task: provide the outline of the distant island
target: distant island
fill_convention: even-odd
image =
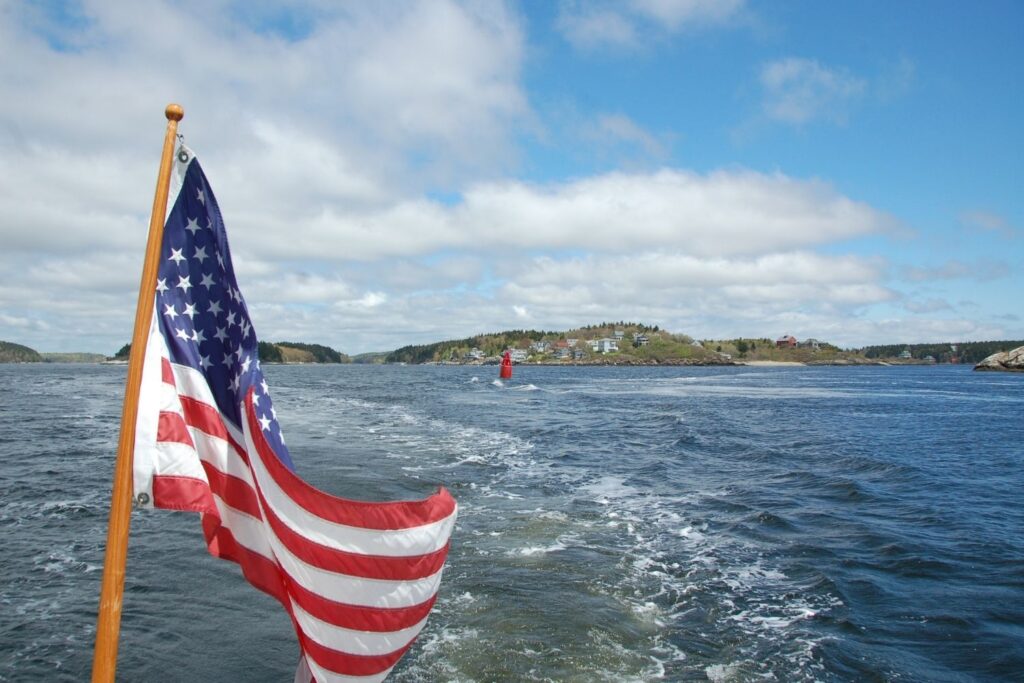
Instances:
[[[620,321],[616,323],[605,322],[564,331],[515,330],[429,344],[405,346],[385,355],[385,363],[480,364],[496,363],[505,349],[510,350],[514,362],[521,363],[595,365],[718,365],[792,363],[815,365],[836,365],[976,363],[996,352],[1009,350],[1024,343],[1020,341],[996,341],[953,343],[884,345],[845,350],[827,342],[812,338],[800,340],[788,335],[772,339],[766,337],[717,340],[698,340],[686,334],[674,333],[640,323]]]
[[[265,363],[304,364],[380,363],[477,365],[498,363],[503,352],[508,350],[514,362],[553,365],[723,365],[796,364],[816,365],[977,364],[995,354],[1009,352],[1024,345],[1024,341],[991,341],[925,344],[897,344],[869,346],[858,349],[842,349],[825,341],[812,338],[799,340],[792,336],[725,339],[721,340],[699,339],[641,323],[618,321],[589,325],[564,331],[512,330],[426,344],[405,346],[389,352],[367,353],[351,356],[324,345],[299,342],[259,342],[259,359]],[[126,362],[130,353],[130,344],[126,344],[111,357],[87,353],[40,353],[24,345],[0,341],[0,363],[71,362]]]
[[[282,342],[272,343],[260,341],[258,345],[258,355],[261,362],[268,363],[317,363],[324,364],[350,363],[354,360],[349,356],[324,345],[293,342]],[[124,345],[110,360],[126,361],[130,357],[131,343]]]
[[[26,346],[10,342],[0,341],[0,363],[9,363],[44,362],[43,357],[36,351]]]

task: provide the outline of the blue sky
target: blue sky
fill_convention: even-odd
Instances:
[[[49,351],[114,351],[128,338],[166,103],[179,102],[187,111],[180,129],[201,158],[224,212],[241,285],[261,339],[321,342],[351,354],[511,328],[561,329],[608,320],[637,320],[701,338],[795,334],[853,347],[869,344],[1024,338],[1024,315],[1016,301],[1024,283],[1023,121],[1024,5],[1014,2],[789,2],[650,0],[611,2],[397,2],[381,3],[143,2],[0,3],[0,302],[0,338]]]

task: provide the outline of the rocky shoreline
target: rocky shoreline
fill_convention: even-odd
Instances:
[[[987,357],[976,365],[973,370],[983,371],[1024,372],[1024,345],[1006,352],[998,352]]]

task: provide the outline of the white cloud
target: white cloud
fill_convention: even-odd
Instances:
[[[605,9],[591,10],[568,12],[563,10],[558,21],[558,25],[568,41],[578,49],[592,50],[602,46],[625,47],[634,47],[637,42],[636,30],[631,21],[618,12]]]
[[[952,306],[947,300],[938,298],[930,298],[919,300],[909,300],[904,303],[904,308],[912,313],[931,313],[954,310]]]
[[[960,221],[963,226],[972,231],[993,234],[1006,239],[1015,239],[1021,235],[1022,231],[1014,226],[1002,215],[989,211],[977,209],[964,212],[960,214]]]
[[[790,57],[763,65],[760,72],[760,81],[763,91],[763,110],[768,118],[790,124],[803,124],[819,117],[836,122],[844,122],[850,105],[863,95],[868,82],[841,69],[829,68],[814,60]]]
[[[748,171],[722,171],[701,175],[671,168],[651,173],[612,173],[568,183],[540,186],[514,182],[484,184],[470,188],[453,216],[464,229],[454,231],[459,235],[471,234],[486,245],[528,248],[583,248],[602,251],[672,248],[703,256],[762,253],[830,242],[891,229],[895,222],[883,213],[838,194],[826,183],[793,179],[780,174],[764,174]]]
[[[13,316],[0,312],[0,323],[6,327],[21,330],[28,330],[45,331],[49,329],[49,325],[44,321],[39,320],[26,317],[21,317]]]
[[[376,308],[386,303],[388,299],[388,295],[383,292],[366,292],[355,304],[359,306],[370,309]]]
[[[889,102],[906,94],[912,87],[916,78],[917,65],[913,60],[903,55],[886,66],[876,77],[873,90],[880,101]]]
[[[280,130],[302,130],[311,138],[329,138],[357,159],[357,166],[390,176],[416,168],[423,177],[456,179],[466,173],[506,168],[516,152],[511,138],[516,124],[529,122],[532,114],[519,81],[524,39],[518,18],[498,4],[476,9],[442,1],[380,5],[362,4],[318,8],[314,31],[294,41],[246,29],[233,13],[239,10],[229,3],[97,3],[84,6],[86,30],[77,30],[75,49],[54,49],[20,5],[9,12],[0,32],[0,86],[6,94],[0,129],[9,142],[20,139],[79,149],[138,154],[139,141],[152,139],[163,103],[179,100],[187,109],[183,130],[192,141],[215,141],[221,155],[250,146],[254,121],[264,121]],[[203,124],[191,130],[187,123],[194,118]]]
[[[0,173],[5,179],[0,188],[0,238],[6,251],[51,252],[75,252],[83,249],[123,247],[128,244],[142,248],[145,238],[138,229],[152,200],[152,186],[156,175],[154,166],[145,182],[141,182],[142,164],[110,154],[73,152],[68,149],[33,143],[14,148],[8,147],[0,156]]]
[[[338,301],[351,303],[351,311],[384,307],[391,296],[376,283],[342,278],[317,265],[329,249],[331,263],[349,259],[349,240],[357,257],[373,251],[370,243],[390,240],[386,230],[440,208],[415,198],[427,187],[500,173],[515,165],[517,126],[531,126],[533,115],[519,80],[524,42],[519,16],[499,4],[412,1],[384,6],[311,4],[289,8],[308,25],[296,32],[266,30],[261,7],[222,2],[144,0],[137,3],[85,3],[58,17],[33,4],[5,5],[0,30],[0,171],[6,179],[0,186],[0,264],[10,276],[0,286],[1,322],[12,330],[18,321],[51,322],[64,338],[101,349],[121,343],[130,323],[154,184],[165,103],[180,101],[187,111],[180,130],[205,163],[227,217],[240,277],[250,297],[303,309]],[[436,272],[419,263],[420,272],[401,276],[432,285],[473,280],[480,266],[450,258]],[[413,233],[398,232],[410,254],[428,253]],[[307,263],[286,262],[290,252],[321,252]],[[350,222],[343,240],[334,233],[339,212]],[[384,232],[368,232],[364,217],[376,222]],[[320,240],[291,250],[292,243],[306,237]],[[47,334],[42,347],[64,342]],[[262,285],[274,277],[277,287]]]
[[[671,137],[614,110],[580,112],[571,144],[614,158],[619,171],[532,184],[515,175],[522,133],[539,127],[522,79],[528,46],[521,17],[501,4],[415,0],[396,3],[290,4],[285,25],[265,3],[142,0],[136,3],[84,2],[73,26],[47,15],[45,5],[5,4],[0,25],[0,174],[0,337],[46,350],[116,351],[130,332],[166,103],[179,100],[187,109],[181,131],[202,160],[226,218],[238,276],[261,339],[321,342],[351,353],[524,326],[556,329],[608,319],[636,319],[702,336],[796,334],[849,342],[892,339],[896,330],[917,333],[994,330],[935,318],[950,312],[912,298],[901,302],[885,282],[886,265],[867,258],[824,255],[850,240],[901,229],[894,218],[820,180],[731,168],[702,173],[680,168],[650,169],[669,160]],[[578,47],[630,47],[740,20],[743,2],[637,0],[633,2],[562,5],[557,25]],[[860,79],[807,60],[789,60],[763,71],[767,106],[781,120],[839,119],[864,88]],[[910,281],[976,275],[982,263],[903,270]],[[863,310],[886,303],[918,312],[884,326],[862,319]],[[969,212],[963,224],[1000,233],[1009,225],[996,214]]]
[[[666,141],[647,131],[626,115],[620,114],[601,114],[593,121],[584,125],[580,135],[592,145],[597,145],[604,149],[614,149],[620,147],[627,147],[637,151],[645,158],[659,160],[667,158],[669,149]]]
[[[877,265],[852,257],[828,257],[806,252],[793,252],[748,259],[704,259],[676,253],[645,253],[627,256],[596,256],[558,260],[546,256],[523,268],[507,272],[507,282],[500,290],[499,299],[529,304],[536,320],[569,318],[581,324],[590,320],[596,311],[612,311],[604,315],[625,319],[662,320],[683,315],[746,318],[754,310],[758,319],[799,311],[849,310],[894,299],[896,295],[879,283],[883,272]]]
[[[745,4],[744,0],[631,0],[630,4],[635,11],[660,23],[670,30],[676,30],[685,24],[695,23],[700,24],[720,23],[735,17],[742,9]]]
[[[925,343],[1001,339],[1007,339],[1007,329],[1001,325],[987,323],[983,321],[960,318],[928,317],[912,316],[905,318],[891,318],[879,320],[855,319],[842,323],[844,337],[859,341],[853,342],[859,345],[904,343]]]
[[[1008,265],[999,261],[985,260],[969,263],[957,260],[950,260],[935,266],[905,266],[901,272],[903,279],[913,282],[919,282],[941,280],[968,279],[979,281],[990,281],[1004,277],[1010,273],[1010,269]]]
[[[318,304],[343,300],[357,299],[367,296],[338,276],[331,276],[299,271],[282,271],[276,267],[258,278],[251,273],[238,272],[239,287],[245,290],[250,298],[270,303],[295,304]],[[249,260],[237,259],[241,263],[245,263]]]
[[[738,16],[745,6],[745,0],[633,0],[629,2],[567,2],[562,4],[556,25],[569,42],[579,50],[594,51],[601,48],[632,49],[642,47],[653,35],[677,33],[685,28],[724,24]]]
[[[620,283],[627,282],[640,289],[649,290],[654,295],[674,287],[716,288],[726,286],[811,286],[846,285],[877,281],[881,276],[880,268],[874,264],[855,257],[830,257],[807,252],[780,253],[749,259],[721,258],[700,258],[684,254],[659,252],[632,255],[577,258],[561,261],[548,257],[536,258],[528,269],[514,277],[517,283],[524,286],[551,284],[575,285],[602,282]]]
[[[508,124],[528,114],[528,104],[518,82],[524,37],[513,15],[503,11],[501,5],[492,5],[478,12],[447,2],[421,2],[402,12],[374,12],[364,21],[336,25],[319,48],[326,51],[332,71],[339,68],[340,90],[332,98],[345,97],[347,108],[378,144],[428,152],[444,151],[444,159],[482,168],[478,161],[484,153],[488,162],[497,162],[514,151],[507,138]],[[346,46],[337,54],[336,45]]]
[[[697,174],[674,168],[647,173],[611,173],[570,182],[539,185],[508,181],[472,184],[457,204],[444,204],[418,197],[366,209],[323,203],[300,206],[284,198],[285,213],[275,213],[275,196],[221,199],[222,209],[246,230],[234,233],[231,242],[262,259],[367,260],[395,256],[413,257],[450,249],[485,252],[507,249],[590,249],[600,251],[673,248],[700,255],[754,254],[805,247],[894,230],[897,223],[888,215],[838,193],[826,183],[742,170]]]

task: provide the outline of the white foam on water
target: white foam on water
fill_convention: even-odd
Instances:
[[[743,680],[765,676],[776,679],[781,671],[792,675],[786,680],[814,680],[824,665],[815,653],[826,636],[814,636],[800,624],[842,604],[837,596],[808,591],[762,555],[762,550],[732,535],[712,533],[706,521],[695,521],[694,516],[705,516],[704,492],[691,492],[679,496],[647,494],[616,475],[600,475],[577,488],[577,498],[605,506],[601,527],[618,540],[603,539],[603,543],[621,549],[618,579],[600,586],[600,591],[611,595],[628,609],[634,619],[658,627],[658,651],[652,644],[648,651],[672,672],[680,671],[678,663],[686,658],[685,641],[673,641],[673,633],[704,627],[702,614],[718,614],[707,638],[735,643],[733,650],[744,658],[742,673],[736,663],[709,669],[715,680]]]
[[[740,672],[740,663],[731,663],[729,664],[717,664],[709,666],[705,668],[705,674],[711,683],[725,683],[728,681],[735,680]]]
[[[506,553],[509,556],[519,556],[528,557],[540,555],[545,555],[567,549],[570,543],[578,540],[578,536],[570,535],[558,537],[554,543],[544,546],[539,545],[517,548],[510,550]]]
[[[50,500],[41,502],[29,501],[13,501],[0,504],[0,521],[9,522],[18,525],[34,520],[43,519],[58,520],[102,511],[105,500],[102,493],[97,492],[87,498],[81,499]]]
[[[457,644],[465,640],[479,639],[479,631],[472,628],[456,629],[458,628],[445,628],[432,634],[432,637],[425,638],[422,643],[421,648],[424,652],[429,653],[437,650],[447,645]]]
[[[91,573],[103,568],[80,560],[72,553],[73,547],[69,545],[62,548],[51,550],[44,555],[40,555],[34,558],[33,563],[36,567],[47,573],[61,573],[76,572]]]
[[[508,467],[520,468],[529,465],[533,444],[507,433],[482,429],[431,417],[414,408],[398,404],[373,403],[359,399],[341,398],[337,402],[360,413],[352,417],[352,428],[374,435],[377,439],[390,445],[388,457],[415,459],[417,468],[450,468],[468,464],[478,464],[501,468]],[[429,460],[423,458],[425,453],[437,456]]]
[[[634,487],[627,485],[624,478],[617,476],[607,475],[595,481],[581,487],[581,490],[591,495],[593,500],[603,505],[609,505],[615,500],[628,499],[637,495],[639,491]]]
[[[450,470],[460,470],[472,495],[461,502],[461,523],[474,529],[465,542],[470,551],[493,561],[537,566],[566,561],[566,552],[618,554],[587,589],[617,602],[627,629],[585,638],[595,649],[584,673],[592,680],[655,680],[688,671],[699,674],[707,659],[682,668],[687,660],[683,635],[693,629],[694,614],[717,614],[708,639],[733,643],[745,677],[793,671],[793,680],[814,680],[816,643],[799,624],[829,609],[828,601],[806,594],[780,569],[738,538],[710,532],[706,517],[706,492],[692,491],[679,495],[652,495],[623,476],[554,463],[530,441],[502,431],[483,429],[429,416],[414,406],[348,400],[344,407],[356,413],[351,422],[368,421],[387,456],[416,460],[407,466],[428,478],[451,480]],[[443,626],[423,636],[424,663],[402,670],[401,680],[468,680],[464,649],[479,633]],[[476,599],[448,599],[446,611],[472,613],[484,608]],[[671,386],[654,387],[656,391],[705,391],[705,384],[689,379]],[[554,488],[569,492],[561,505],[536,491]],[[586,503],[586,515],[568,511],[574,500]],[[730,675],[733,665],[717,665],[712,674]],[[509,385],[508,389],[542,391],[534,385]],[[637,386],[633,390],[649,394],[651,387]],[[721,393],[737,389],[722,382]],[[499,379],[487,384],[507,388]],[[767,653],[771,661],[758,659]]]

